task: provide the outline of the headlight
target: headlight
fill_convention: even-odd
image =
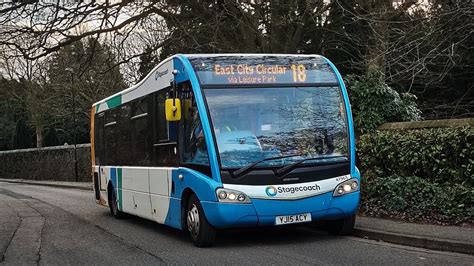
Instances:
[[[333,196],[339,196],[351,193],[357,191],[358,191],[359,187],[358,181],[356,178],[352,178],[354,179],[347,180],[343,182],[336,186],[336,188],[333,193]]]
[[[216,191],[217,197],[219,201],[219,202],[232,203],[250,203],[251,201],[249,197],[244,193],[239,191],[228,189],[222,188],[218,188]]]

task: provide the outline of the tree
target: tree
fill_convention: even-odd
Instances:
[[[358,132],[364,133],[372,131],[384,123],[388,122],[411,121],[416,121],[421,119],[421,112],[418,108],[416,102],[416,96],[409,93],[404,93],[400,94],[395,90],[388,86],[384,81],[383,74],[380,72],[371,71],[364,75],[349,75],[345,81],[349,89],[349,94],[350,95],[355,127]]]
[[[43,114],[47,113],[46,109],[48,109],[48,96],[42,89],[40,84],[21,78],[18,80],[8,80],[0,77],[0,109],[4,109],[6,111],[0,115],[4,120],[2,125],[5,136],[3,142],[5,147],[11,147],[11,135],[14,131],[8,128],[14,125],[21,119],[23,122],[27,122],[28,126],[34,127],[37,138],[37,147],[42,147],[42,129],[45,123]]]
[[[320,39],[321,26],[325,23],[323,17],[333,4],[320,0],[313,0],[303,1],[299,0],[281,1],[207,1],[190,1],[183,3],[179,1],[169,1],[169,5],[175,9],[180,11],[164,17],[170,32],[170,40],[164,43],[160,56],[162,59],[169,55],[179,52],[190,53],[248,52],[253,53],[308,53],[320,50]]]
[[[18,90],[19,84],[16,80],[10,80],[0,77],[0,150],[5,150],[12,149],[12,142],[17,122],[24,114],[22,107],[15,101],[11,101],[11,93]]]
[[[265,53],[314,53],[326,55],[346,74],[362,74],[373,71],[384,73],[384,81],[400,93],[411,92],[417,95],[425,115],[430,118],[468,116],[474,114],[473,92],[473,37],[474,4],[463,1],[435,0],[431,1],[413,0],[396,1],[392,0],[344,0],[236,1],[226,0],[178,1],[174,0],[137,2],[124,0],[109,2],[60,1],[55,4],[45,1],[13,1],[0,3],[0,45],[6,51],[12,51],[26,59],[38,59],[58,52],[64,47],[93,37],[101,42],[110,44],[115,49],[116,63],[125,63],[128,69],[125,73],[129,81],[137,81],[147,69],[143,64],[140,76],[140,62],[149,62],[148,56],[163,58],[176,53],[258,52]]]
[[[153,51],[152,47],[148,46],[144,49],[144,53],[139,57],[140,60],[138,72],[139,72],[139,79],[141,80],[145,78],[149,73],[158,63],[158,59],[154,54],[153,56]]]
[[[45,136],[44,141],[45,146],[56,146],[60,144],[55,127],[51,126],[50,126]]]
[[[56,95],[56,101],[51,104],[51,121],[58,131],[58,138],[63,143],[65,142],[72,143],[72,136],[75,126],[77,133],[77,141],[80,143],[89,142],[89,135],[90,109],[93,103],[124,89],[126,86],[116,61],[115,56],[107,45],[102,44],[94,39],[88,39],[83,42],[77,42],[67,47],[63,48],[49,58],[47,75],[49,80],[48,86],[50,93]],[[75,95],[76,109],[76,125],[73,124],[72,117],[73,112],[72,105],[72,100],[73,94]]]
[[[375,70],[384,74],[384,80],[392,87],[401,93],[406,92],[414,93],[419,99],[425,118],[442,118],[470,116],[474,113],[474,97],[472,92],[474,84],[474,62],[472,54],[474,47],[474,32],[470,30],[473,26],[474,16],[474,4],[461,1],[433,1],[429,3],[421,1],[402,1],[401,3],[392,1],[342,0],[337,0],[338,7],[343,15],[338,19],[346,22],[342,25],[347,31],[336,30],[331,35],[340,36],[339,33],[344,33],[341,52],[351,55],[343,57],[341,61],[335,60],[336,64],[348,65],[347,72],[361,74],[366,71]],[[350,47],[357,47],[358,52]],[[352,27],[358,31],[352,32]]]
[[[15,131],[13,138],[13,143],[12,145],[13,149],[18,149],[31,148],[32,146],[32,134],[30,129],[23,119],[19,119],[16,124]]]
[[[153,15],[167,16],[169,11],[165,1],[156,0],[143,2],[125,1],[104,2],[88,1],[61,1],[54,3],[47,1],[3,1],[0,5],[0,35],[4,36],[0,40],[0,44],[18,51],[27,59],[37,59],[58,51],[62,48],[77,42],[94,36],[99,37],[111,33],[127,35],[143,20]]]
[[[35,130],[37,148],[42,147],[43,131],[44,127],[47,122],[44,114],[47,114],[50,106],[49,102],[53,96],[49,94],[45,87],[45,66],[43,63],[44,59],[32,61],[25,60],[18,56],[15,50],[0,51],[0,64],[5,75],[9,78],[6,83],[8,84],[9,90],[5,92],[4,105],[13,107],[20,115],[12,121],[16,121],[20,118],[25,118],[28,124]]]

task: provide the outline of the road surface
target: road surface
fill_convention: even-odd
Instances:
[[[474,265],[474,257],[460,254],[433,251],[384,243],[352,237],[334,237],[312,228],[304,228],[257,231],[237,231],[221,233],[214,247],[202,249],[194,247],[186,233],[136,217],[118,221],[110,215],[108,209],[95,204],[92,191],[6,183],[0,182],[0,264],[15,265],[115,264],[126,265],[149,264],[343,264],[383,264],[470,265]]]

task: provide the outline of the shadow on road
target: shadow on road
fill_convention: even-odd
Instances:
[[[307,226],[271,227],[249,228],[243,228],[222,230],[218,231],[215,247],[223,248],[245,246],[261,244],[270,245],[287,245],[291,243],[300,243],[320,241],[332,241],[340,238],[328,234],[321,230],[320,226],[314,225]],[[150,230],[163,236],[170,237],[177,241],[184,243],[182,244],[192,245],[188,235],[187,231],[173,228],[136,216],[130,215],[130,217],[118,221],[140,227],[146,230]],[[109,219],[116,219],[108,212],[104,211],[102,217]]]

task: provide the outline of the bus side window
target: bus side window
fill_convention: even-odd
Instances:
[[[119,133],[117,129],[117,124],[119,109],[115,108],[110,110],[105,111],[104,137],[105,156],[105,163],[103,160],[103,165],[116,165],[117,161],[117,136]]]
[[[131,113],[131,103],[125,103],[119,107],[119,116],[117,120],[117,127],[118,131],[117,142],[117,160],[116,165],[130,165],[132,158],[130,153],[131,147],[131,119],[130,121]]]
[[[131,156],[130,160],[131,165],[142,166],[146,166],[150,165],[151,161],[151,124],[149,120],[149,97],[143,97],[132,102],[131,116],[130,120],[131,128]]]
[[[207,148],[202,125],[192,90],[189,84],[186,83],[182,85],[181,92],[181,99],[183,119],[183,126],[182,130],[183,134],[182,156],[183,163],[186,163],[202,165],[209,165],[209,161]]]
[[[157,166],[175,166],[177,163],[177,133],[176,126],[177,122],[167,122],[165,115],[165,101],[169,95],[170,87],[159,92],[154,95],[155,99],[155,129],[153,149],[154,149],[155,161]]]
[[[104,112],[95,115],[94,123],[95,121],[94,128],[94,135],[95,135],[94,139],[95,155],[95,159],[96,165],[101,165],[104,158],[104,140],[103,136],[104,130]]]
[[[165,113],[165,105],[164,103],[167,97],[167,93],[168,92],[164,91],[158,94],[156,104],[157,102],[157,120],[156,118],[157,126],[157,133],[156,140],[159,142],[166,142],[170,140],[170,123],[166,120]]]

